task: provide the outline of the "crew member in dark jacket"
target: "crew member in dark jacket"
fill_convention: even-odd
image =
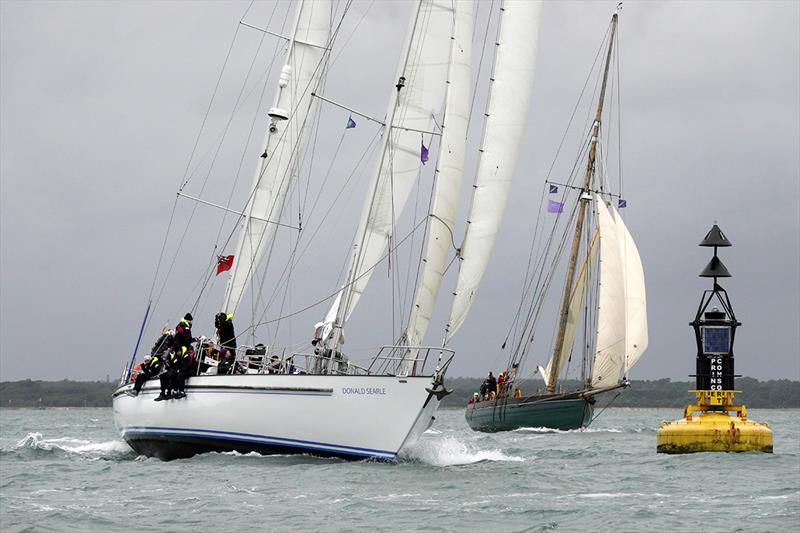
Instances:
[[[142,364],[140,373],[137,375],[133,390],[131,392],[131,396],[137,396],[140,392],[145,382],[158,374],[161,366],[161,360],[159,356],[155,355],[148,355]]]
[[[181,352],[180,348],[183,347],[190,348],[191,344],[194,340],[192,336],[191,327],[193,318],[191,313],[187,313],[176,327],[172,347],[180,353]]]
[[[178,399],[186,397],[185,390],[185,382],[192,373],[193,369],[194,353],[189,349],[182,347],[180,352],[175,352],[176,357],[172,379],[172,399]]]
[[[215,325],[218,342],[220,346],[220,361],[217,370],[217,374],[229,374],[235,360],[237,344],[232,319],[234,314],[228,314],[221,312],[215,315]]]

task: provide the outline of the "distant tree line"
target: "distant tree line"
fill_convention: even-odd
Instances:
[[[598,398],[600,405],[604,405],[614,397],[612,405],[616,407],[683,407],[695,399],[695,396],[687,391],[695,389],[695,382],[674,382],[669,379],[651,380],[634,380],[628,388],[606,394]],[[786,379],[762,381],[752,378],[737,378],[736,383],[736,390],[743,391],[736,395],[736,403],[741,403],[753,408],[800,408],[800,382]],[[442,407],[456,407],[463,406],[471,395],[479,390],[483,379],[471,378],[445,378],[446,386],[454,392],[443,400]],[[519,385],[525,395],[543,392],[544,386],[542,381],[524,381]],[[567,380],[561,383],[566,391],[578,389],[578,382]]]
[[[93,382],[24,380],[0,382],[0,406],[7,408],[28,407],[111,407],[111,395],[116,387],[116,382],[97,381]],[[667,378],[653,381],[643,380],[632,381],[630,386],[617,396],[614,391],[599,398],[600,405],[604,405],[614,397],[613,407],[670,407],[681,408],[695,398],[687,391],[694,388],[694,382],[673,382]],[[738,378],[735,389],[743,392],[737,396],[737,403],[742,403],[752,408],[800,408],[800,382],[785,379],[762,381],[751,378]],[[462,407],[473,393],[479,390],[482,378],[448,378],[445,385],[454,392],[443,400],[443,407],[456,408]],[[544,385],[541,381],[521,382],[524,394],[533,394]],[[564,381],[563,385],[566,390],[577,388],[578,382]]]

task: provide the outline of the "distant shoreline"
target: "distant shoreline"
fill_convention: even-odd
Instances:
[[[117,383],[102,381],[84,382],[65,380],[58,381],[23,380],[0,382],[0,409],[70,407],[74,408],[111,407],[111,393],[117,388]],[[633,380],[629,388],[620,391],[618,395],[614,392],[602,395],[598,400],[600,406],[610,403],[611,407],[682,408],[693,400],[693,395],[687,391],[694,389],[694,382],[674,382],[668,379],[656,380]],[[737,378],[736,389],[743,392],[736,395],[736,402],[757,409],[800,409],[800,382],[786,379],[762,381],[752,378]],[[446,378],[445,385],[454,392],[443,399],[442,408],[457,409],[466,405],[467,399],[480,388],[482,378]],[[540,381],[522,381],[521,386],[523,392],[532,394],[543,385]],[[563,385],[566,390],[577,388],[577,381],[564,381]]]

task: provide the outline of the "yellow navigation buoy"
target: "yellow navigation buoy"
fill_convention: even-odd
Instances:
[[[745,405],[732,405],[733,398],[735,391],[695,391],[699,403],[685,407],[683,419],[670,422],[663,421],[657,433],[657,452],[675,454],[703,452],[738,452],[755,451],[773,453],[773,440],[772,431],[766,422],[757,422],[747,419]]]
[[[734,390],[734,370],[733,345],[736,329],[741,323],[737,321],[727,292],[717,283],[717,277],[732,277],[717,255],[717,248],[731,246],[730,242],[715,223],[700,246],[714,247],[714,256],[699,277],[714,277],[713,290],[705,290],[695,319],[692,323],[697,344],[697,390],[691,391],[696,394],[697,402],[684,408],[684,419],[662,422],[657,434],[657,452],[675,454],[703,452],[740,452],[753,451],[773,453],[773,434],[768,424],[749,420],[746,414],[746,406],[733,404],[735,393],[740,392]],[[711,302],[717,302],[719,306],[708,309]]]

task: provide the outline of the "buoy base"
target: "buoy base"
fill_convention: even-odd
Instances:
[[[679,454],[703,452],[746,452],[751,451],[773,453],[773,434],[768,424],[749,420],[744,416],[732,416],[725,412],[706,411],[694,416],[690,415],[682,419],[671,422],[663,421],[657,433],[657,453]]]

